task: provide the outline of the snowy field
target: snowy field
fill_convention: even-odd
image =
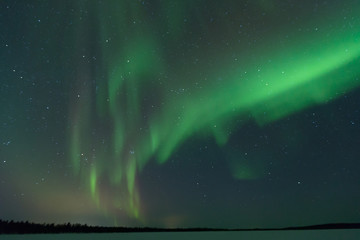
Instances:
[[[246,232],[190,232],[176,233],[172,232],[162,233],[117,233],[95,234],[42,234],[26,235],[0,235],[0,239],[18,240],[22,239],[33,240],[52,240],[50,239],[58,240],[62,239],[73,240],[104,240],[102,239],[111,240],[124,240],[147,239],[159,240],[164,239],[178,240],[187,239],[202,239],[213,240],[217,239],[221,240],[230,239],[250,239],[255,240],[259,239],[282,240],[313,240],[356,240],[360,239],[360,229],[354,230],[317,230],[295,231],[268,231]]]

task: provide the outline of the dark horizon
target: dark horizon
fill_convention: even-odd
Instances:
[[[16,222],[12,221],[5,221],[0,219],[0,234],[19,234],[42,233],[46,234],[55,233],[114,233],[147,232],[187,232],[220,231],[277,231],[300,230],[320,230],[343,229],[360,229],[360,223],[333,223],[321,224],[306,226],[292,226],[281,228],[250,228],[252,229],[240,228],[231,229],[225,228],[199,228],[195,227],[187,228],[167,228],[145,227],[117,227],[95,226],[85,224],[71,223],[58,224],[50,223],[34,223],[26,221]]]

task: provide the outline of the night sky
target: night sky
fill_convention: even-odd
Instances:
[[[281,227],[340,222],[360,222],[360,2],[356,0],[151,0],[31,0],[1,0],[0,5],[0,218],[6,220],[24,220],[54,223],[74,222],[101,225],[167,227],[215,227],[234,228]]]

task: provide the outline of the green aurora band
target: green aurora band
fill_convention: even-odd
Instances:
[[[359,75],[360,39],[360,22],[354,20],[352,26],[344,27],[340,15],[331,13],[332,23],[331,27],[323,21],[317,28],[301,36],[295,31],[289,31],[287,40],[280,43],[276,37],[267,36],[266,41],[261,42],[249,50],[241,47],[209,56],[208,59],[219,59],[218,64],[214,70],[203,64],[198,69],[206,74],[206,80],[200,80],[196,70],[191,69],[194,74],[187,73],[172,75],[173,68],[195,68],[185,63],[170,65],[171,59],[163,48],[177,48],[179,38],[185,38],[183,31],[186,27],[181,17],[189,6],[195,7],[201,1],[184,1],[171,5],[165,1],[160,4],[159,9],[167,16],[171,16],[165,21],[159,19],[153,24],[138,24],[132,21],[148,22],[149,13],[136,1],[116,1],[100,6],[94,0],[87,3],[81,1],[80,4],[89,4],[93,10],[93,18],[96,19],[102,60],[99,72],[79,68],[79,83],[78,92],[71,111],[72,116],[70,150],[74,173],[80,176],[88,186],[91,195],[98,207],[106,213],[111,212],[116,221],[122,214],[145,221],[146,217],[142,215],[140,200],[136,177],[150,160],[155,160],[159,163],[165,163],[185,140],[195,135],[204,136],[213,135],[220,147],[225,145],[232,130],[240,127],[230,123],[232,119],[242,117],[246,120],[251,116],[260,126],[277,120],[315,105],[327,103],[360,85]],[[250,168],[245,171],[237,163],[229,162],[234,178],[243,179],[256,179]],[[154,30],[160,23],[160,28],[168,29],[169,33],[164,39]],[[154,106],[146,108],[141,103],[147,98],[154,102]],[[225,61],[221,60],[235,53],[244,57]],[[304,28],[312,28],[312,22],[306,22]],[[194,83],[198,83],[204,87],[194,87]],[[97,85],[91,83],[95,77]],[[83,27],[79,21],[79,29]]]

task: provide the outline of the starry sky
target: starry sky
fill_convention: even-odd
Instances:
[[[248,228],[263,227],[280,227],[338,222],[360,222],[360,153],[358,145],[360,141],[360,3],[356,0],[221,0],[70,0],[56,1],[34,0],[1,0],[0,8],[0,218],[7,220],[27,220],[37,222],[73,222],[113,226],[192,227]]]

